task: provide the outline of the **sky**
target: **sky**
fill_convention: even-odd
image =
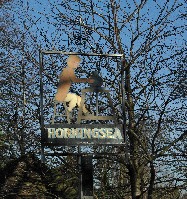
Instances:
[[[88,24],[94,28],[93,19],[94,18],[87,16],[93,11],[88,9],[89,13],[80,16],[80,13],[76,13],[62,6],[57,6],[61,1],[59,0],[50,1],[54,6],[54,7],[50,5],[48,0],[39,1],[35,0],[30,1],[26,0],[21,1],[15,0],[14,3],[14,7],[11,12],[14,17],[15,21],[20,25],[17,27],[25,31],[25,28],[22,22],[25,22],[33,36],[37,38],[40,47],[47,50],[55,49],[57,50],[74,51],[82,50],[80,51],[90,52],[90,48],[83,46],[67,45],[67,39],[71,40],[74,37],[73,32],[76,30],[79,34],[80,28],[79,23],[81,18],[83,23]],[[135,8],[135,4],[130,0],[125,1],[121,0],[118,16],[118,22],[121,27],[124,26],[121,35],[124,51],[128,59],[131,59],[130,53],[130,49],[132,34],[136,35],[138,28],[143,32],[154,22],[159,18],[165,17],[159,13],[161,9],[168,9],[175,0],[167,1],[161,1],[149,0],[148,2],[140,13],[143,17],[137,29],[137,20],[138,12],[136,13],[134,18],[131,19],[130,23],[125,24],[125,16]],[[134,70],[132,73],[135,77],[140,70],[148,70],[136,79],[141,79],[141,84],[146,85],[150,76],[150,72],[155,69],[157,64],[159,65],[159,59],[168,57],[169,55],[182,47],[185,48],[187,35],[186,30],[178,35],[173,35],[167,39],[161,38],[161,41],[155,41],[156,46],[152,52],[141,56],[137,59],[140,63],[136,62],[137,65],[133,65]],[[93,1],[95,10],[98,14],[94,21],[96,29],[102,33],[110,33],[106,29],[102,31],[99,27],[108,28],[108,27],[104,20],[108,18],[107,17],[112,16],[112,12],[108,12],[107,5],[105,5],[105,1]],[[170,20],[165,22],[166,28],[165,34],[170,33],[166,31],[171,29],[174,26],[186,26],[185,17],[181,18],[172,22],[174,18],[179,16],[180,12],[185,12],[185,3],[179,10],[171,15]],[[105,42],[99,35],[93,33],[89,40],[90,44],[96,49],[96,44],[99,44],[105,54],[108,52],[114,53]],[[155,76],[160,78],[162,76],[178,65],[179,61],[171,59],[169,65],[160,64],[161,69],[159,69]],[[77,26],[72,25],[64,27],[57,14],[60,10],[61,14],[63,13],[72,18],[77,18]],[[136,55],[136,50],[143,48],[142,44],[146,39],[143,34],[135,43],[133,51]],[[160,106],[162,105],[164,101],[160,95],[155,102]],[[142,59],[146,56],[150,57],[149,61],[142,67]],[[169,90],[163,86],[162,91],[166,98]],[[75,6],[75,3],[70,3],[70,8],[79,9],[79,6]],[[159,23],[152,28],[153,32],[160,27]],[[168,110],[178,106],[177,102],[170,107],[168,107]],[[153,100],[154,94],[149,98],[149,104]],[[163,49],[157,47],[159,45],[164,45]],[[179,3],[183,3],[186,1],[178,0]],[[80,7],[80,11],[86,8]],[[62,68],[58,69],[58,74]],[[104,17],[103,21],[102,18],[101,13]],[[151,60],[151,56],[155,58]],[[142,102],[146,99],[142,98]],[[69,1],[62,1],[64,2],[71,2]],[[61,15],[60,19],[64,17]],[[61,64],[59,60],[58,64]]]
[[[79,6],[76,1],[63,1],[64,3],[62,6],[60,0],[51,1],[47,0],[40,1],[36,0],[31,1],[25,0],[22,1],[18,0],[14,0],[14,7],[12,11],[15,21],[19,24],[19,28],[25,31],[24,22],[29,29],[29,34],[31,33],[38,41],[38,47],[47,50],[55,49],[56,50],[62,50],[68,52],[73,51],[90,52],[90,45],[92,45],[95,50],[98,44],[99,48],[105,53],[115,53],[98,34],[92,33],[91,36],[85,33],[84,38],[88,37],[86,45],[75,45],[74,42],[75,34],[84,33],[83,29],[80,28],[79,24],[79,20],[93,28],[95,22],[95,26],[99,32],[107,35],[108,34],[113,33],[106,30],[102,30],[98,27],[108,28],[107,22],[103,21],[112,15],[112,11],[108,12],[108,5],[107,1],[83,1],[86,6]],[[161,1],[149,0],[140,12],[141,19],[137,27],[136,17],[138,16],[138,12],[134,15],[135,17],[131,19],[130,23],[125,23],[125,17],[136,8],[135,1],[123,1],[117,0],[120,4],[117,15],[119,27],[123,27],[121,34],[121,36],[124,52],[127,59],[131,60],[132,58],[130,50],[132,35],[136,36],[138,29],[142,30],[142,35],[134,44],[133,50],[134,56],[144,47],[144,43],[146,39],[145,35],[143,33],[147,28],[159,18],[163,18],[166,13],[161,15],[160,11],[163,9],[165,10],[170,8],[174,1]],[[134,67],[132,74],[136,77],[141,70],[147,70],[147,74],[142,74],[141,81],[145,86],[147,83],[147,79],[150,78],[150,74],[151,70],[154,70],[155,65],[160,64],[159,59],[166,58],[179,49],[185,45],[185,38],[187,38],[187,34],[184,30],[180,35],[173,35],[169,38],[162,39],[159,41],[154,41],[156,46],[151,52],[141,56],[137,60],[141,63]],[[180,15],[180,12],[185,12],[185,6],[182,6],[178,11],[171,14],[170,20],[167,21],[165,34],[175,26],[184,26],[185,24],[184,18],[176,20],[171,23],[171,20]],[[157,78],[161,79],[162,76],[170,73],[171,68],[161,64],[161,66],[155,74]],[[62,22],[63,14],[66,14],[68,17],[77,19],[77,26],[72,25],[62,26],[66,21]],[[95,18],[90,17],[90,13],[93,13],[89,6],[91,2],[95,11],[98,15],[94,14]],[[153,32],[162,27],[159,23],[153,27]],[[141,60],[147,56],[148,58],[147,62],[144,67]],[[159,98],[157,102],[159,106],[164,102]],[[88,14],[80,15],[84,10],[88,10]],[[171,64],[174,68],[174,60],[171,60]],[[81,11],[76,14],[75,9],[79,10]],[[163,47],[159,49],[159,45],[163,45]],[[184,1],[180,0],[179,3],[184,3]],[[65,7],[65,3],[70,6]],[[147,32],[146,35],[153,34]],[[67,45],[69,39],[70,45]],[[101,13],[104,17],[102,20]],[[138,0],[137,3],[142,2]],[[60,19],[58,13],[60,12]]]

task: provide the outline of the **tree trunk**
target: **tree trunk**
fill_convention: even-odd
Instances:
[[[133,166],[135,166],[134,164],[130,164],[128,168],[129,170],[130,181],[131,189],[131,195],[132,199],[140,199],[141,195],[141,180],[138,169]]]
[[[132,199],[140,199],[141,191],[140,187],[141,179],[139,173],[139,166],[137,161],[139,157],[139,147],[138,142],[135,136],[134,137],[135,127],[134,107],[134,102],[133,102],[131,86],[130,79],[131,79],[130,70],[130,65],[125,61],[122,63],[124,64],[125,72],[125,89],[127,97],[127,102],[128,120],[129,122],[128,127],[128,131],[127,133],[129,137],[130,151],[129,169],[130,180],[131,188],[131,193]]]
[[[153,190],[155,178],[155,169],[153,164],[151,161],[150,166],[150,174],[151,174],[149,187],[148,192],[148,199],[153,199]]]

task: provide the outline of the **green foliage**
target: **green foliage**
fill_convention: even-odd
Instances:
[[[76,199],[78,194],[78,190],[79,182],[78,173],[74,173],[73,171],[76,166],[76,163],[74,163],[71,161],[71,157],[68,161],[68,157],[66,160],[68,162],[66,163],[71,165],[70,168],[67,168],[67,165],[62,163],[62,165],[55,168],[51,169],[52,174],[51,174],[49,186],[52,191],[57,195],[65,199]]]
[[[8,157],[8,152],[9,146],[7,136],[1,127],[0,132],[0,161],[1,159],[0,164],[0,169],[4,167],[9,158]]]
[[[159,187],[155,188],[153,195],[153,198],[156,199],[166,199],[164,198],[171,199],[180,199],[181,197],[181,193],[179,189],[179,188],[172,187],[168,187],[162,186],[164,187]]]

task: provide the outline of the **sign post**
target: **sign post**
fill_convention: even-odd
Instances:
[[[82,156],[80,157],[81,159],[81,199],[93,199],[93,169],[92,160],[92,156]]]
[[[121,73],[121,91],[119,92],[122,97],[122,104],[121,121],[122,121],[119,125],[117,115],[115,115],[115,109],[113,105],[113,101],[110,95],[110,90],[105,90],[107,89],[101,87],[102,83],[102,78],[98,77],[94,80],[95,84],[88,88],[82,90],[82,94],[81,105],[77,116],[77,123],[73,123],[71,124],[68,120],[68,124],[64,122],[60,122],[56,123],[55,119],[56,115],[56,109],[53,115],[54,117],[51,124],[44,122],[45,118],[49,119],[48,115],[45,113],[49,113],[51,111],[44,111],[44,109],[52,107],[48,107],[50,103],[47,93],[52,93],[50,92],[44,91],[44,81],[50,81],[49,75],[44,78],[45,71],[44,62],[44,55],[74,55],[82,55],[80,56],[115,58],[115,64],[119,57],[121,64],[123,59],[123,54],[108,54],[86,53],[79,53],[56,51],[44,51],[40,50],[39,54],[40,68],[40,107],[41,129],[41,133],[42,159],[44,160],[46,154],[51,156],[52,155],[57,156],[78,155],[79,178],[80,182],[79,187],[79,192],[78,199],[93,199],[93,166],[92,161],[94,157],[93,154],[83,154],[81,151],[81,146],[100,146],[104,145],[113,146],[121,146],[125,144],[125,128],[124,128],[126,121],[125,122],[124,93],[124,70],[122,65],[120,73]],[[85,97],[87,92],[92,94],[96,93],[96,105],[94,105],[96,109],[95,114],[86,116],[82,113]],[[104,100],[109,102],[109,106],[112,110],[110,114],[106,115],[99,115],[99,111],[98,106],[100,105],[98,100],[103,97],[99,97],[98,93],[102,94],[104,93],[108,98]],[[45,147],[50,147],[52,151],[55,147],[60,147],[62,146],[72,147],[77,146],[78,148],[78,154],[65,152],[60,153],[56,153],[55,149],[53,154],[45,153]],[[82,120],[92,121],[92,124],[82,122]],[[51,85],[46,88],[48,89],[54,87],[54,85]],[[92,74],[92,78],[97,75],[95,72],[93,77]],[[45,100],[49,103],[44,104]],[[115,153],[111,153],[111,155],[115,155]],[[107,153],[103,155],[110,155]],[[107,124],[107,120],[110,121]],[[104,112],[105,114],[109,112]],[[98,121],[103,121],[99,123]]]

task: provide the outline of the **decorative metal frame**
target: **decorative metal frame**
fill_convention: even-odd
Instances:
[[[123,54],[106,54],[88,53],[71,52],[55,51],[50,51],[40,50],[39,53],[40,71],[40,107],[41,125],[42,143],[45,143],[44,140],[46,140],[46,136],[44,122],[43,103],[43,68],[44,70],[43,63],[43,55],[55,54],[72,55],[92,56],[96,56],[111,57],[117,57],[121,58],[121,64],[123,60]],[[121,84],[122,102],[122,107],[123,121],[122,128],[124,140],[124,142],[126,138],[125,129],[126,120],[125,109],[124,103],[125,105],[124,98],[124,94],[125,96],[124,89],[124,71],[122,63],[121,65]],[[105,126],[109,126],[101,124],[96,126],[99,128],[103,128]],[[79,129],[81,127],[80,125]],[[95,117],[97,117],[96,115]],[[115,125],[114,126],[115,128]]]
[[[71,152],[56,152],[52,153],[48,152],[46,155],[44,152],[44,147],[46,146],[50,148],[52,146],[57,146],[61,145],[72,146],[73,144],[70,140],[67,144],[67,141],[61,139],[59,140],[55,138],[55,141],[50,143],[45,141],[47,138],[46,133],[46,129],[45,128],[49,125],[44,125],[44,106],[43,101],[44,97],[43,86],[43,75],[44,65],[43,67],[44,61],[44,55],[58,54],[69,55],[95,56],[110,57],[117,57],[121,58],[121,84],[122,104],[121,108],[122,106],[123,123],[119,125],[120,124],[96,124],[98,125],[90,124],[63,124],[64,127],[69,128],[67,127],[82,128],[88,128],[86,127],[93,128],[97,127],[100,128],[109,128],[116,127],[120,129],[123,133],[123,136],[124,142],[120,143],[118,142],[116,143],[109,139],[109,140],[106,139],[104,143],[99,142],[98,143],[96,138],[91,145],[95,145],[97,146],[101,145],[116,146],[116,147],[121,146],[125,146],[126,136],[126,115],[125,106],[124,79],[124,70],[122,62],[123,62],[124,56],[123,54],[108,54],[88,53],[70,52],[56,51],[52,51],[40,50],[39,53],[40,75],[40,110],[41,132],[41,154],[43,162],[45,159],[45,155],[48,156],[62,156],[73,155],[78,157],[78,165],[80,168],[80,182],[79,197],[80,199],[85,198],[94,198],[91,196],[83,196],[85,190],[84,189],[82,182],[82,177],[85,176],[82,170],[82,168],[86,167],[86,166],[83,162],[82,164],[83,157],[84,155],[84,161],[89,161],[91,161],[94,156],[94,158],[108,156],[108,155],[112,156],[116,156],[116,153],[86,153],[82,153],[81,150],[81,146],[89,146],[90,144],[91,143],[85,141],[84,143],[80,140],[78,140],[77,144],[78,148],[78,152],[77,153]],[[62,124],[51,124],[48,126],[55,128],[59,126],[59,128]],[[92,167],[86,169],[91,172],[92,171]],[[121,153],[123,154],[117,154],[120,155],[125,155],[125,153]],[[85,156],[87,157],[89,158],[85,158]],[[91,160],[90,160],[90,156],[91,156]],[[111,100],[110,98],[109,101]],[[99,116],[94,116],[97,117]]]

